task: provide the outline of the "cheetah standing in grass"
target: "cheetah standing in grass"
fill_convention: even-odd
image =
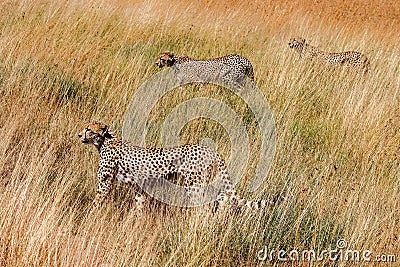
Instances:
[[[78,136],[83,144],[91,144],[95,146],[100,154],[100,161],[97,178],[98,182],[98,186],[95,201],[95,205],[100,205],[110,192],[115,180],[133,185],[136,192],[136,197],[137,209],[141,210],[145,197],[145,193],[138,184],[154,178],[164,177],[168,180],[168,175],[176,175],[180,176],[185,190],[189,198],[197,200],[198,195],[204,187],[211,183],[213,178],[220,181],[220,185],[216,187],[217,191],[214,197],[214,211],[218,207],[227,203],[233,204],[234,206],[254,209],[265,208],[270,202],[265,200],[255,201],[250,201],[237,197],[234,187],[228,174],[224,160],[212,149],[208,147],[199,145],[187,145],[170,148],[147,148],[135,146],[114,136],[107,126],[101,123],[95,122],[91,122],[85,126]]]
[[[253,67],[250,61],[246,58],[242,56],[235,54],[225,56],[221,57],[204,60],[196,60],[191,58],[187,56],[179,56],[172,53],[168,51],[159,54],[156,63],[159,68],[166,66],[171,67],[176,64],[180,64],[193,61],[211,62],[215,62],[223,64],[228,66],[244,74],[254,81],[254,76]]]
[[[364,55],[359,52],[353,51],[334,53],[325,52],[313,46],[308,44],[304,38],[298,37],[296,38],[291,38],[289,43],[289,47],[299,53],[300,57],[306,59],[311,59],[315,58],[322,63],[327,66],[331,66],[342,65],[361,72],[366,73],[370,70],[370,64],[368,58]]]

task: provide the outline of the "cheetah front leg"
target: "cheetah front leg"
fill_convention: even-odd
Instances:
[[[98,184],[97,191],[94,202],[95,207],[97,207],[101,205],[107,197],[109,194],[113,186],[112,179],[103,179],[99,178]]]
[[[113,183],[116,173],[116,169],[115,162],[110,160],[111,161],[102,161],[101,159],[100,163],[97,177],[98,183],[96,196],[94,202],[95,207],[97,207],[101,205],[109,194],[112,189],[113,185]]]

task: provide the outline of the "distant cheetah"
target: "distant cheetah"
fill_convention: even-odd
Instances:
[[[298,37],[296,38],[291,38],[289,43],[289,47],[299,53],[301,58],[307,59],[311,59],[315,58],[322,63],[327,66],[335,66],[340,65],[366,73],[370,70],[370,64],[368,58],[364,55],[359,52],[353,51],[348,51],[344,52],[334,53],[325,52],[313,46],[308,44],[304,38]]]
[[[187,56],[179,56],[172,53],[168,51],[159,54],[156,63],[159,68],[166,66],[171,67],[175,65],[176,63],[181,64],[187,62],[195,61],[210,62],[216,62],[221,63],[230,67],[244,74],[254,81],[254,76],[253,67],[250,61],[246,58],[242,56],[235,54],[225,56],[221,57],[204,60],[196,60],[191,58]]]

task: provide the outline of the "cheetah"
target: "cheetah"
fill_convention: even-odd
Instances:
[[[356,70],[361,70],[361,72],[365,73],[369,72],[370,68],[370,64],[368,58],[360,52],[352,51],[341,52],[337,53],[333,53],[325,52],[313,46],[308,44],[305,39],[301,37],[291,38],[289,42],[289,47],[299,53],[300,57],[304,59],[316,59],[320,62],[327,66],[334,66],[341,65]]]
[[[123,141],[121,137],[116,137],[107,125],[97,122],[89,122],[78,135],[82,143],[95,145],[100,155],[100,161],[97,176],[97,191],[94,202],[95,207],[101,205],[110,192],[115,181],[131,184],[136,192],[135,200],[137,209],[140,213],[148,196],[141,186],[145,181],[154,178],[167,177],[175,174],[181,177],[183,187],[189,198],[196,201],[200,190],[211,183],[214,175],[215,180],[220,179],[220,186],[215,188],[218,190],[213,198],[213,212],[227,204],[240,208],[255,209],[264,208],[275,202],[268,200],[252,201],[237,197],[234,186],[228,174],[225,162],[216,151],[206,146],[198,145],[186,145],[168,148],[148,148],[135,146],[127,141]]]
[[[193,59],[187,56],[179,56],[172,53],[168,51],[166,51],[159,54],[157,58],[156,65],[160,68],[166,67],[171,67],[176,64],[180,64],[194,61],[213,62],[221,63],[230,67],[244,74],[252,80],[254,81],[254,76],[253,67],[250,61],[246,58],[237,54],[233,54],[221,57],[204,60],[199,60]]]

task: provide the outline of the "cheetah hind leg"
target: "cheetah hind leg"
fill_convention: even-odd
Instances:
[[[141,216],[143,214],[144,204],[146,201],[146,197],[143,195],[139,193],[136,193],[135,198],[135,211],[138,216]]]
[[[232,195],[235,193],[220,192],[217,196],[216,200],[213,203],[212,209],[212,213],[214,214],[228,206],[229,203],[232,198]]]

